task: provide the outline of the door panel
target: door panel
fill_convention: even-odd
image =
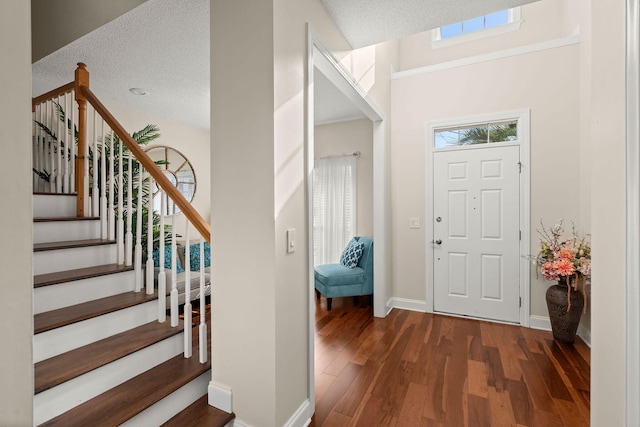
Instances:
[[[434,244],[434,307],[435,311],[513,322],[519,322],[519,270],[520,266],[519,229],[519,146],[514,146],[443,151],[435,152],[433,157],[434,185],[433,217],[442,219],[433,223],[434,240],[441,240],[442,244]]]

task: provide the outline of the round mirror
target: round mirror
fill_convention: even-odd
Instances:
[[[152,146],[145,151],[164,173],[167,178],[172,182],[189,203],[192,201],[196,190],[196,180],[194,171],[192,165],[184,155],[178,151],[170,147],[164,146]],[[153,201],[154,211],[161,212],[164,216],[180,212],[179,207],[172,202],[165,194],[160,192],[158,186],[154,182],[153,195]],[[165,199],[164,210],[162,212],[162,204],[161,193]]]

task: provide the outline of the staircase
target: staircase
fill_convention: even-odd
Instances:
[[[199,426],[223,426],[232,424],[234,416],[207,405],[207,387],[211,377],[210,362],[200,363],[197,357],[185,358],[183,354],[184,334],[182,325],[172,328],[169,321],[159,322],[157,294],[147,295],[144,291],[134,292],[134,268],[116,264],[116,241],[100,239],[99,217],[76,217],[76,194],[34,194],[34,353],[35,373],[34,396],[34,424],[46,426]],[[192,341],[198,342],[198,327],[193,327]]]

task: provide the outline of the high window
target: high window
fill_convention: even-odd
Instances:
[[[455,43],[462,41],[474,39],[503,32],[514,30],[519,28],[520,20],[520,7],[507,9],[481,16],[447,25],[434,29],[432,33],[432,41],[434,45]]]

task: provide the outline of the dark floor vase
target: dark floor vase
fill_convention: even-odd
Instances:
[[[573,343],[575,338],[582,313],[584,304],[584,299],[581,292],[572,290],[570,294],[571,310],[567,311],[568,304],[567,297],[567,286],[563,284],[557,284],[549,287],[546,293],[546,297],[548,310],[554,339],[560,342],[567,343]]]

